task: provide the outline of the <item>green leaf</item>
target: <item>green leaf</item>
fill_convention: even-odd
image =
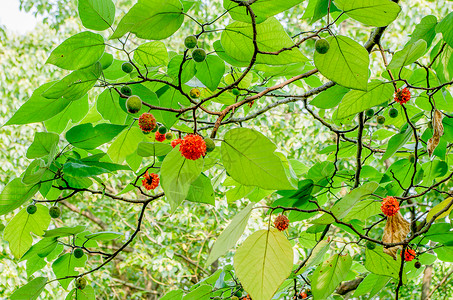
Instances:
[[[311,286],[314,299],[326,299],[333,293],[340,282],[344,280],[348,273],[351,267],[352,263],[352,259],[349,254],[343,256],[336,254],[320,265],[316,269],[313,274],[311,278]]]
[[[50,82],[40,86],[40,87],[35,90],[29,100],[23,104],[7,122],[4,126],[9,125],[17,125],[33,123],[37,122],[41,122],[49,119],[56,115],[66,108],[70,103],[70,101],[66,99],[48,99],[43,97],[41,94],[56,82]]]
[[[61,227],[50,230],[45,230],[45,234],[42,236],[47,238],[54,237],[64,237],[77,234],[84,231],[87,227],[80,225],[72,227]]]
[[[91,177],[99,175],[105,173],[109,173],[110,171],[106,169],[94,166],[85,165],[79,161],[77,162],[69,162],[65,163],[63,167],[63,171],[65,175],[69,175],[75,177]]]
[[[9,246],[12,254],[17,258],[22,257],[31,247],[33,240],[32,236],[29,234],[32,232],[39,236],[44,234],[44,230],[48,228],[51,219],[48,213],[48,208],[40,204],[36,204],[37,209],[36,213],[31,215],[27,213],[26,208],[24,208],[9,222],[4,231],[4,239],[9,242]]]
[[[80,273],[74,269],[84,267],[87,259],[87,255],[85,255],[80,258],[76,258],[70,253],[66,253],[53,262],[52,269],[57,279],[58,278],[62,278],[68,276],[75,276]],[[68,278],[66,279],[58,280],[58,281],[64,289],[67,289],[69,285],[73,278]]]
[[[33,300],[38,298],[38,297],[44,289],[47,283],[47,278],[45,277],[37,277],[32,280],[25,285],[18,289],[13,293],[9,299],[12,300]]]
[[[182,300],[183,295],[183,291],[181,290],[174,290],[165,294],[160,300]]]
[[[30,185],[38,183],[48,168],[47,167],[45,163],[42,159],[37,159],[33,161],[32,161],[23,174],[22,181],[25,185]]]
[[[115,7],[114,3],[110,0],[78,0],[78,13],[83,25],[84,26],[89,29],[100,31],[106,30],[113,24],[115,17]]]
[[[85,96],[75,101],[71,101],[67,107],[66,107],[59,113],[55,116],[45,122],[45,126],[48,131],[51,131],[59,134],[63,132],[66,128],[70,120],[72,121],[71,125],[76,124],[84,118],[87,114],[89,110],[88,95],[87,93]]]
[[[452,31],[453,25],[453,12],[451,12],[437,25],[436,30],[436,32],[441,33],[442,33],[443,39],[447,42],[450,47],[453,47],[453,29]]]
[[[191,183],[188,193],[185,199],[192,202],[204,203],[208,204],[215,205],[215,200],[214,191],[212,186],[211,181],[207,176],[202,173],[196,180]]]
[[[119,237],[123,236],[123,234],[118,232],[108,231],[101,231],[103,232],[98,232],[86,235],[85,236],[86,240],[87,239],[102,241],[107,241],[119,238]]]
[[[132,127],[127,130],[123,131],[115,140],[108,149],[107,153],[114,163],[122,163],[126,157],[135,152],[137,148],[137,144],[143,139],[143,134],[138,127]]]
[[[314,63],[321,73],[323,75],[329,79],[345,87],[366,91],[367,89],[369,59],[369,55],[365,48],[347,36],[338,36],[326,38],[330,45],[329,51],[325,54],[321,54],[315,51],[314,56]]]
[[[165,194],[171,205],[171,209],[174,213],[175,210],[186,197],[189,191],[191,185],[199,176],[203,169],[203,159],[201,158],[197,160],[189,160],[182,156],[179,150],[179,144],[166,156],[162,164],[161,171],[161,185],[165,193]]]
[[[57,238],[43,238],[38,242],[31,247],[21,258],[21,261],[30,259],[34,256],[37,256],[43,258],[49,255],[55,249],[58,244],[58,242]]]
[[[382,158],[382,162],[383,161],[391,157],[402,147],[409,141],[412,135],[412,131],[409,127],[405,132],[396,134],[389,139],[387,149],[386,151]]]
[[[73,300],[71,299],[78,300],[95,300],[95,293],[93,288],[91,285],[87,285],[83,290],[81,290],[77,288],[72,289],[68,294],[65,299],[66,300]]]
[[[316,265],[322,261],[325,255],[329,249],[330,247],[330,242],[329,242],[325,240],[321,240],[313,249],[309,258],[307,261],[306,266],[308,268],[312,267]]]
[[[391,99],[392,99],[394,91],[393,85],[390,83],[386,83],[376,80],[369,83],[367,91],[353,90],[349,91],[342,99],[335,116],[337,119],[341,119],[349,117],[366,110],[369,108],[379,105],[386,102]]]
[[[168,65],[167,72],[167,74],[177,82],[179,82],[179,75],[181,67],[182,61],[183,63],[183,55],[175,55],[170,61]],[[185,60],[181,72],[181,83],[185,83],[187,82],[194,77],[197,72],[196,65],[196,63],[192,60]]]
[[[438,213],[442,210],[446,208],[453,200],[453,199],[451,196],[440,203],[438,204],[430,210],[426,217],[426,222],[429,223],[434,216],[434,215]],[[444,218],[449,215],[453,208],[453,206],[452,205],[449,209],[437,217],[436,220]]]
[[[399,280],[399,273],[401,262],[400,256],[396,261],[389,255],[383,252],[383,248],[379,245],[375,250],[366,249],[366,253],[365,268],[369,271],[375,274],[380,275],[392,277]],[[405,273],[403,278],[405,280]]]
[[[148,67],[155,67],[165,65],[167,65],[169,61],[169,56],[166,47],[164,43],[160,41],[155,41],[142,44],[134,51],[134,60],[138,63],[142,65],[146,65]]]
[[[213,288],[209,285],[201,285],[194,290],[190,292],[182,298],[184,299],[182,300],[209,300],[212,289]]]
[[[434,249],[434,251],[437,255],[437,258],[440,260],[444,262],[453,262],[453,247],[444,247],[446,246]]]
[[[6,214],[14,210],[20,206],[25,202],[35,195],[38,190],[39,190],[40,184],[30,185],[26,185],[22,182],[21,178],[15,178],[8,183],[4,188],[0,195],[0,215]]]
[[[444,127],[444,136],[443,136],[448,142],[453,143],[453,118],[443,118],[442,123]]]
[[[215,55],[208,55],[204,61],[196,65],[197,70],[196,77],[207,87],[212,91],[216,90],[222,78],[225,71],[225,65],[224,61]]]
[[[416,25],[415,30],[412,32],[410,42],[409,40],[408,44],[417,42],[418,40],[422,39],[426,41],[427,43],[427,47],[429,48],[436,34],[435,27],[436,29],[437,22],[437,18],[433,15],[430,15],[423,17],[420,22]]]
[[[139,0],[128,12],[121,20],[110,39],[114,39],[122,37],[125,33],[129,32],[133,33],[139,38],[151,40],[159,40],[164,39],[170,36],[178,30],[182,24],[184,19],[182,3],[178,0],[169,0],[165,1],[155,0]]]
[[[221,148],[222,159],[226,170],[235,180],[244,185],[248,185],[257,186],[267,190],[274,189],[294,189],[287,177],[281,161],[275,154],[276,146],[261,133],[252,129],[242,128],[236,128],[227,132],[222,143]]]
[[[74,146],[83,149],[87,149],[89,150],[94,149],[101,145],[110,141],[120,133],[128,126],[124,125],[107,124],[105,123],[94,126],[90,123],[86,123],[72,127],[65,135],[67,141]]]
[[[50,99],[57,99],[62,97],[66,99],[71,101],[79,99],[85,95],[94,85],[99,77],[101,73],[101,67],[100,63],[97,63],[92,66],[80,70],[74,71],[59,81],[55,83],[42,94],[43,97]]]
[[[260,23],[264,21],[269,17],[280,13],[302,2],[304,0],[288,0],[284,1],[278,0],[262,0],[255,2],[250,6],[256,16],[255,22]],[[251,23],[251,18],[245,6],[238,6],[238,3],[230,0],[223,0],[223,7],[229,11],[231,18],[238,21]]]
[[[369,298],[371,298],[383,289],[386,285],[390,279],[389,277],[385,276],[378,275],[371,273],[367,275],[367,276],[359,285],[355,291],[353,295],[353,297],[357,297],[357,298],[364,295],[368,293],[370,293]]]
[[[99,95],[96,102],[96,106],[97,110],[105,120],[109,120],[113,124],[123,124],[126,119],[127,115],[121,108],[119,101],[119,96],[117,92],[110,89],[106,89]]]
[[[330,13],[337,11],[339,11],[338,9],[331,0],[309,0],[309,2],[303,16],[302,15],[302,19],[310,19],[309,22],[311,24],[322,18],[327,15],[329,9],[330,7]]]
[[[358,202],[354,205],[354,206],[349,212],[343,219],[344,222],[348,222],[354,219],[362,221],[366,221],[367,219],[380,213],[381,213],[380,206],[381,206],[380,202],[373,200],[363,200]]]
[[[396,19],[401,9],[399,5],[394,2],[387,0],[364,0],[360,1],[340,0],[335,0],[334,2],[337,7],[338,8],[343,11],[349,16],[354,19],[366,25],[380,27],[386,26]]]
[[[46,62],[67,70],[78,70],[92,65],[100,59],[105,49],[104,39],[101,35],[87,31],[77,34],[67,39],[54,49]]]
[[[54,146],[55,148],[59,141],[59,137],[57,134],[44,132],[36,132],[34,138],[33,142],[27,150],[26,157],[30,159],[42,157],[50,154]]]
[[[251,24],[240,22],[234,22],[226,27],[221,36],[221,43],[227,55],[236,60],[241,62],[245,62],[249,63],[253,56],[254,49],[253,44],[253,30]],[[294,43],[278,20],[272,17],[260,24],[256,25],[257,35],[257,43],[259,46],[259,50],[269,52],[274,52],[286,47],[292,47]],[[277,65],[282,65],[291,63],[306,62],[307,59],[296,46],[293,50],[284,51],[277,55],[271,55],[257,54],[256,63],[260,64]]]
[[[338,85],[336,85],[318,94],[310,103],[310,105],[312,105],[322,109],[328,109],[336,107],[342,100],[343,97],[348,93],[349,89],[343,87]]]
[[[394,54],[392,59],[387,68],[388,69],[399,69],[414,62],[422,56],[426,52],[427,46],[427,42],[424,40],[418,40],[417,42],[406,45],[402,50],[398,51]]]
[[[255,203],[250,203],[233,218],[230,223],[219,236],[216,240],[212,248],[209,256],[207,260],[206,265],[210,265],[221,256],[225,254],[228,250],[235,246],[237,242],[242,235],[246,227],[249,218]]]
[[[249,236],[237,250],[234,259],[234,267],[237,275],[243,287],[250,295],[252,299],[270,300],[281,285],[291,273],[293,262],[293,250],[290,243],[283,233],[273,228],[269,230],[260,230]]]
[[[143,157],[154,156],[163,156],[168,154],[172,149],[171,145],[161,143],[141,142],[139,142],[137,150],[137,154]]]

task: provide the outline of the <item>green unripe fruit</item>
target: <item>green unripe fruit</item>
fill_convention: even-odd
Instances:
[[[201,49],[202,48],[198,48],[194,50],[193,50],[192,54],[192,58],[193,58],[195,62],[203,62],[206,58],[206,54],[205,50]]]
[[[410,154],[408,158],[409,162],[413,164],[415,161],[415,155],[414,154]]]
[[[192,88],[189,93],[189,96],[194,99],[196,99],[200,97],[200,93],[201,94],[199,89],[197,88]]]
[[[370,241],[367,241],[366,246],[368,249],[372,250],[376,248],[376,244]]]
[[[383,116],[378,116],[377,119],[377,123],[381,125],[385,123],[385,117]]]
[[[374,111],[371,107],[370,109],[366,110],[365,114],[367,115],[365,116],[372,117],[374,115]]]
[[[171,132],[167,132],[165,136],[166,139],[168,140],[172,140],[173,138],[173,134]]]
[[[193,49],[197,44],[197,38],[194,36],[189,36],[187,37],[186,37],[184,41],[185,47],[189,49]]]
[[[398,111],[397,109],[392,107],[389,111],[388,114],[390,118],[395,118],[397,117],[399,112]]]
[[[127,111],[132,114],[139,112],[142,106],[142,103],[141,98],[135,95],[132,95],[127,99],[126,104]]]
[[[315,42],[315,50],[320,54],[326,54],[328,51],[330,47],[329,42],[327,40],[323,39],[320,39]]]
[[[59,207],[55,206],[52,206],[49,210],[49,214],[51,217],[52,218],[57,218],[61,215],[61,211]]]
[[[84,251],[80,248],[76,248],[73,252],[74,257],[78,259],[82,257],[83,257],[84,253]]]
[[[236,296],[233,296],[229,299],[234,300],[238,300],[240,299]]]
[[[152,132],[156,132],[158,129],[158,127],[156,126],[150,131]]]
[[[167,130],[167,128],[163,126],[161,128],[160,126],[158,130],[160,134],[166,134]]]
[[[81,278],[77,278],[75,282],[75,285],[77,289],[83,290],[86,286],[87,285],[86,278],[85,280],[82,276]]]
[[[113,55],[108,53],[104,53],[99,61],[103,70],[108,68],[113,62]]]
[[[36,205],[32,204],[31,204],[29,205],[28,205],[26,209],[27,213],[31,215],[31,214],[35,214],[37,210],[37,209]]]
[[[236,96],[240,95],[240,91],[236,88],[235,87],[232,91],[232,94]]]
[[[131,73],[132,72],[134,68],[132,64],[129,62],[124,62],[121,67],[123,72],[127,73]]]
[[[204,140],[206,144],[206,151],[208,152],[212,152],[215,148],[216,146],[213,140],[209,138],[205,138]]]
[[[418,261],[416,261],[414,265],[415,268],[419,269],[421,267],[421,263]]]
[[[123,95],[130,96],[132,95],[132,91],[130,87],[128,86],[122,86],[120,90],[120,91]]]

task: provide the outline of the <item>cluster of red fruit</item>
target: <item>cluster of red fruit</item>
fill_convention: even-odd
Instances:
[[[406,249],[404,252],[404,260],[407,261],[412,261],[416,256],[416,251],[412,249]],[[401,257],[403,257],[403,252],[400,253]]]
[[[405,104],[406,103],[410,100],[411,96],[411,94],[408,88],[403,88],[402,90],[400,89],[399,88],[395,94],[394,100],[399,103],[401,104]]]
[[[274,221],[274,225],[279,231],[283,231],[287,229],[289,226],[289,220],[285,215],[279,214]]]
[[[388,196],[383,199],[381,207],[382,212],[387,216],[390,217],[394,216],[399,210],[400,209],[398,200],[395,198],[391,196]]]
[[[149,173],[147,170],[142,181],[143,186],[148,190],[154,190],[159,184],[160,179],[159,178],[158,174],[153,173],[149,174]]]

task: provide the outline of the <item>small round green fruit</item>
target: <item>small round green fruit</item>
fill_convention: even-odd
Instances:
[[[158,126],[156,126],[150,131],[152,132],[156,132],[158,130]]]
[[[36,213],[37,209],[36,205],[32,204],[31,204],[29,205],[28,205],[26,209],[27,213],[31,215]]]
[[[160,134],[166,134],[167,130],[168,129],[164,126],[161,127],[160,126],[158,130]]]
[[[415,161],[415,156],[413,153],[409,155],[408,159],[411,164],[413,164]]]
[[[194,50],[193,49],[192,55],[192,59],[193,57],[194,61],[199,63],[204,61],[206,58],[206,54],[205,50],[201,49],[202,48],[198,48]]]
[[[399,110],[393,107],[391,109],[390,107],[388,114],[390,118],[395,118],[397,117],[399,112],[397,111]]]
[[[320,39],[315,42],[315,50],[320,54],[326,54],[328,51],[330,47],[329,42],[327,40],[323,39]]]
[[[240,94],[240,93],[239,89],[235,88],[232,90],[232,94],[235,96],[241,95]]]
[[[168,140],[172,140],[173,138],[173,134],[171,132],[167,132],[165,135],[165,138]]]
[[[124,62],[121,67],[123,72],[127,73],[131,73],[132,72],[134,68],[132,64],[129,62]]]
[[[195,47],[197,44],[197,38],[194,36],[189,36],[185,38],[184,43],[186,48],[191,49],[195,48]]]
[[[206,145],[206,152],[212,152],[215,148],[216,146],[213,140],[209,138],[205,138],[204,140]]]
[[[73,253],[74,257],[78,259],[82,257],[83,257],[84,253],[84,252],[81,248],[78,248],[74,249]]]
[[[192,88],[189,93],[189,96],[194,99],[196,99],[200,97],[201,93],[199,89],[197,88]]]
[[[374,109],[370,108],[371,109],[367,109],[365,113],[367,117],[371,117],[370,118],[374,116]]]
[[[50,214],[51,218],[57,218],[61,215],[61,211],[59,207],[55,206],[51,206],[53,207],[50,207],[49,212],[49,216]]]
[[[383,116],[378,116],[376,120],[377,120],[377,123],[381,125],[385,123],[385,117]]]
[[[376,244],[370,241],[367,241],[366,246],[368,249],[372,250],[376,248]]]
[[[229,299],[234,300],[238,300],[240,299],[236,296],[233,296]]]
[[[128,97],[132,95],[132,91],[130,87],[128,86],[122,86],[120,90],[120,92],[124,95],[128,96]]]
[[[133,95],[127,98],[126,105],[127,111],[132,114],[139,112],[142,106],[142,102],[140,97],[135,95]]]
[[[86,287],[87,283],[85,278],[81,277],[76,279],[75,284],[76,288],[82,290]]]

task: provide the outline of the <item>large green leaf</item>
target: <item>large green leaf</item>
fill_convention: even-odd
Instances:
[[[177,82],[179,82],[179,78],[181,79],[181,83],[185,83],[194,77],[197,72],[196,63],[192,60],[185,60],[181,69],[181,65],[184,59],[183,55],[175,55],[170,61],[168,65],[167,74]]]
[[[430,210],[426,217],[426,221],[429,222],[433,219],[434,215],[435,215],[448,206],[453,200],[453,198],[451,197],[449,197],[434,207]],[[436,218],[436,220],[439,219],[444,218],[449,215],[452,210],[453,210],[453,206],[452,206]]]
[[[342,100],[342,99],[348,92],[350,90],[339,85],[336,85],[324,91],[316,96],[310,103],[310,104],[322,109],[328,109],[336,107]]]
[[[380,201],[370,200],[363,200],[358,202],[354,205],[354,206],[349,212],[343,219],[343,221],[348,222],[354,219],[358,220],[365,221],[369,218],[378,214],[382,212],[381,211],[380,207],[381,205]]]
[[[321,54],[315,51],[314,58],[314,63],[321,73],[323,75],[329,79],[345,87],[366,91],[367,89],[369,59],[369,55],[365,48],[353,40],[345,36],[328,37],[327,40],[330,44],[330,48],[326,54]]]
[[[128,32],[134,33],[137,37],[150,40],[159,40],[164,39],[170,36],[179,29],[183,22],[184,19],[182,3],[178,0],[169,0],[165,1],[157,0],[139,0],[128,12],[121,20],[115,31],[110,38],[111,39],[119,38]]]
[[[101,66],[99,62],[97,63],[89,67],[80,70],[74,71],[59,81],[54,84],[43,93],[42,92],[42,96],[49,99],[57,99],[62,97],[66,99],[71,101],[76,100],[80,98],[86,94],[94,85],[99,77],[101,73]]]
[[[125,118],[126,120],[127,114],[121,108],[119,100],[119,96],[117,92],[111,89],[106,89],[99,95],[96,102],[96,106],[97,110],[105,120],[109,120],[113,124],[124,124]]]
[[[75,177],[91,177],[99,175],[105,173],[110,173],[110,171],[101,167],[93,166],[86,165],[79,161],[75,161],[73,162],[69,162],[65,163],[63,167],[63,171],[65,175],[69,175]]]
[[[115,6],[112,0],[78,0],[78,10],[79,16],[84,26],[89,29],[100,31],[108,29],[113,24],[115,17]]]
[[[44,132],[36,132],[34,138],[33,142],[27,150],[26,157],[30,159],[42,157],[47,155],[51,153],[52,148],[56,147],[59,141],[59,137],[57,134]]]
[[[407,43],[414,43],[420,39],[424,39],[427,43],[427,47],[430,47],[433,40],[436,34],[435,27],[436,29],[437,22],[437,18],[433,15],[430,15],[423,17],[420,22],[416,25],[415,30],[412,32],[410,41]]]
[[[393,136],[389,139],[386,151],[381,160],[385,160],[391,157],[402,147],[409,141],[412,135],[412,131],[409,127],[405,132],[398,133]]]
[[[421,39],[414,43],[411,43],[405,46],[402,50],[398,51],[394,54],[392,59],[387,68],[390,69],[399,69],[414,62],[422,56],[426,52],[427,46],[426,41]]]
[[[46,238],[55,237],[64,237],[72,235],[75,235],[82,232],[86,229],[86,226],[80,225],[76,225],[78,226],[68,227],[60,227],[53,229],[49,230],[45,230],[43,237],[48,237]]]
[[[95,300],[96,298],[95,292],[92,286],[91,285],[87,285],[83,290],[76,288],[75,288],[69,292],[65,299],[66,300]]]
[[[373,273],[378,275],[382,275],[392,277],[399,280],[399,273],[401,262],[400,256],[396,261],[389,255],[383,252],[383,248],[379,245],[375,250],[366,249],[366,253],[365,268],[369,271]]]
[[[80,273],[74,269],[84,267],[87,259],[87,255],[84,255],[80,258],[76,258],[72,253],[66,253],[53,262],[52,269],[54,273],[57,278],[62,278],[68,276],[74,276]],[[73,278],[69,278],[67,279],[63,279],[58,281],[64,289],[67,289],[69,285]]]
[[[366,25],[381,27],[386,26],[396,19],[401,9],[399,5],[392,1],[386,0],[358,0],[354,1],[348,0],[335,0],[334,2],[337,8],[343,11],[349,16],[354,19]]]
[[[309,0],[309,2],[306,8],[302,17],[302,19],[309,19],[309,23],[312,24],[318,20],[322,18],[327,15],[328,12],[333,13],[331,12],[339,11],[338,9],[331,0]]]
[[[137,150],[137,154],[143,157],[154,156],[163,156],[168,154],[172,149],[171,145],[167,144],[159,143],[143,142],[139,142]]]
[[[260,230],[249,236],[237,250],[234,259],[234,267],[237,275],[245,291],[249,293],[252,299],[270,300],[283,282],[290,275],[293,264],[293,251],[290,243],[284,234],[276,229],[272,228],[269,230]]]
[[[393,97],[394,89],[392,84],[379,81],[371,81],[368,87],[368,91],[353,90],[349,91],[342,99],[335,116],[337,119],[341,119],[349,117],[354,115],[367,109],[381,104],[388,101]]]
[[[353,295],[353,297],[359,297],[364,295],[368,293],[370,293],[369,298],[371,298],[383,289],[390,279],[389,277],[371,273],[367,275],[367,276],[359,285]]]
[[[287,177],[281,160],[275,154],[276,146],[262,134],[260,132],[246,128],[236,128],[227,132],[222,143],[221,148],[222,160],[227,171],[233,179],[244,185],[257,186],[267,190],[274,189],[294,189]]]
[[[191,185],[199,176],[203,169],[204,164],[203,159],[193,160],[186,159],[179,151],[179,144],[166,156],[162,164],[161,171],[161,185],[169,202],[170,202],[172,211],[174,211],[186,197],[189,191]]]
[[[210,178],[205,175],[201,173],[196,180],[192,182],[187,195],[186,200],[193,202],[204,203],[208,204],[215,205],[215,197],[213,188],[211,182]]]
[[[27,185],[30,185],[38,183],[48,168],[46,164],[43,159],[34,159],[27,168],[22,177],[22,182]]]
[[[224,61],[215,55],[208,55],[204,61],[196,65],[197,70],[196,77],[207,87],[212,91],[216,90],[222,78],[225,71],[225,65]]]
[[[302,2],[304,0],[288,0],[284,1],[278,0],[262,0],[258,1],[255,1],[250,7],[256,16],[255,22],[259,23],[263,22],[267,18],[282,12]],[[223,7],[228,10],[230,15],[234,20],[251,23],[251,18],[245,6],[238,6],[238,3],[230,0],[223,0]]]
[[[76,124],[84,118],[88,114],[89,108],[88,93],[85,96],[77,100],[70,102],[68,106],[67,106],[59,113],[50,119],[45,121],[45,126],[48,131],[53,132],[60,134],[68,127],[68,124],[71,120],[71,125]]]
[[[183,297],[183,300],[208,300],[212,298],[210,296],[213,288],[209,285],[204,284],[206,285],[201,285],[193,290]]]
[[[71,70],[78,70],[92,65],[100,59],[105,49],[104,39],[101,35],[87,31],[76,34],[63,42],[56,48],[51,53],[46,63],[52,64],[64,69]]]
[[[40,185],[39,184],[33,185],[26,185],[22,182],[21,178],[15,178],[8,183],[4,188],[0,195],[0,215],[6,214],[12,211],[20,206],[26,201],[33,197],[39,189]]]
[[[47,284],[47,278],[45,277],[36,277],[25,285],[21,287],[14,292],[9,299],[12,300],[33,300],[37,299],[40,294],[44,289],[46,284]]]
[[[9,125],[15,125],[26,124],[45,121],[51,118],[59,113],[63,110],[70,104],[69,100],[63,98],[57,99],[48,99],[43,97],[42,94],[44,92],[51,86],[56,82],[49,82],[37,88],[27,102],[25,102],[5,124],[4,126]]]
[[[352,259],[349,254],[343,256],[336,254],[327,260],[317,267],[313,274],[311,278],[311,286],[314,299],[327,299],[334,291],[341,281],[343,281],[347,275],[351,267],[352,263]]]
[[[252,58],[254,50],[253,43],[253,30],[251,24],[240,22],[234,22],[226,27],[221,36],[221,43],[227,55],[236,60],[242,62],[249,62]],[[260,51],[274,52],[286,47],[290,47],[295,44],[285,31],[283,27],[277,19],[272,17],[260,24],[256,25],[257,35],[257,43]],[[289,51],[284,51],[277,55],[271,55],[257,54],[256,64],[281,65],[300,62],[305,62],[308,60],[297,47]]]
[[[51,219],[48,212],[48,208],[40,204],[36,204],[37,210],[34,214],[28,214],[24,207],[8,224],[4,230],[3,238],[9,242],[9,247],[14,257],[19,258],[29,250],[32,244],[33,240],[32,236],[29,234],[32,232],[37,235],[40,236],[44,234],[44,230],[48,228]]]
[[[447,42],[450,47],[453,47],[453,29],[452,31],[453,25],[453,12],[451,12],[437,25],[436,30],[436,32],[441,33],[442,33],[443,39]]]
[[[225,254],[228,250],[235,246],[237,242],[242,235],[246,227],[249,218],[255,203],[250,203],[231,220],[231,222],[224,230],[216,240],[212,248],[209,256],[206,263],[208,265],[210,265],[221,256]]]
[[[134,58],[139,64],[144,65],[148,67],[154,67],[158,66],[167,65],[169,61],[169,56],[166,47],[164,43],[160,41],[155,41],[142,44],[134,51]]]
[[[87,123],[78,125],[71,128],[66,134],[66,140],[71,144],[76,147],[84,149],[94,149],[101,145],[110,141],[116,136],[123,131],[126,125],[119,125],[103,123],[95,126],[91,123]]]
[[[107,153],[113,162],[118,163],[122,163],[126,158],[128,156],[133,153],[137,150],[137,144],[142,141],[143,137],[142,131],[137,127],[133,126],[133,127],[123,131],[115,140],[108,149]]]

